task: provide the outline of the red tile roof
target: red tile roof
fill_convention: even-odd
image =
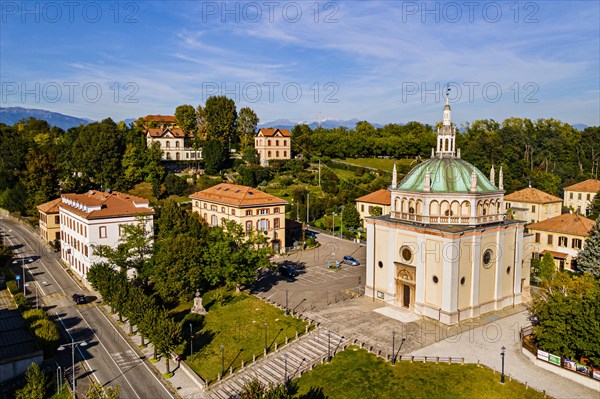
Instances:
[[[568,254],[555,251],[545,250],[541,253],[544,254],[548,252],[554,257],[552,258],[565,259],[568,257]]]
[[[73,212],[87,219],[96,219],[133,216],[140,214],[154,213],[154,210],[149,206],[149,200],[124,193],[116,192],[109,193],[91,190],[83,194],[63,194],[59,207]]]
[[[565,191],[576,191],[596,193],[600,191],[600,180],[589,179],[582,182],[564,188]]]
[[[186,135],[181,128],[172,128],[169,127],[165,128],[147,128],[147,137],[160,138],[164,136],[169,132],[176,138],[182,138],[186,137]],[[193,137],[193,135],[187,135],[187,137]]]
[[[148,115],[143,117],[143,120],[148,122],[150,121],[166,123],[176,123],[176,119],[175,116],[167,115]]]
[[[282,136],[285,137],[291,137],[291,133],[288,129],[268,128],[263,128],[259,130],[258,135],[261,135],[267,137],[272,137],[276,136],[278,133]]]
[[[538,230],[549,231],[582,236],[588,236],[591,229],[592,229],[596,222],[581,215],[566,213],[568,214],[563,214],[556,217],[544,220],[527,226],[529,230]]]
[[[529,187],[524,189],[514,192],[508,195],[504,196],[504,201],[528,202],[529,203],[543,203],[562,202],[562,199],[532,187]]]
[[[358,198],[354,201],[358,202],[362,202],[378,204],[385,205],[391,205],[391,192],[386,189],[382,189]]]
[[[58,214],[59,212],[59,204],[61,203],[61,199],[60,197],[58,198],[50,201],[39,205],[37,207],[38,210],[44,213],[49,214]]]
[[[282,199],[250,187],[226,183],[222,183],[191,195],[190,198],[230,205],[239,207],[262,206],[283,205],[288,203]]]

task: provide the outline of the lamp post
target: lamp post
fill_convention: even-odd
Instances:
[[[22,264],[23,282],[23,293],[25,297],[26,295],[26,289],[25,285],[26,281],[26,277],[24,263],[24,253],[22,253],[22,258],[21,256]]]
[[[286,302],[285,303],[285,315],[287,316],[289,314],[288,303],[288,289],[286,289],[285,294],[286,294],[285,297]]]
[[[335,237],[335,216],[338,215],[334,212],[333,211],[332,218],[333,216],[332,223],[332,236]]]
[[[189,323],[190,331],[190,361],[192,360],[193,354],[193,327],[192,323]]]
[[[394,329],[392,332],[392,357],[391,361],[392,365],[395,365],[395,356],[396,358],[395,351],[395,340],[396,332]]]
[[[505,349],[507,349],[503,346],[501,349],[502,366],[501,379],[500,381],[503,385],[505,382],[504,365],[505,353]]]
[[[76,390],[75,369],[74,365],[75,363],[75,346],[79,345],[80,346],[85,346],[87,345],[86,341],[80,341],[74,342],[73,338],[71,336],[71,343],[69,344],[64,344],[59,347],[58,350],[61,351],[65,349],[65,347],[70,346],[72,350],[72,388],[73,394],[75,397]]]
[[[288,383],[287,372],[287,358],[288,356],[286,352],[284,355],[284,384],[286,387]]]
[[[59,394],[61,393],[62,383],[62,370],[60,366],[58,366],[57,371],[56,379],[57,385],[57,393]]]
[[[343,230],[343,213],[344,207],[342,204],[341,208],[340,217],[340,239],[342,238]]]
[[[268,347],[267,331],[268,323],[265,322],[264,324],[265,332],[265,343],[264,347],[265,355],[266,355]]]
[[[332,331],[328,330],[328,364],[331,360],[331,349],[330,345],[331,337],[331,332]]]
[[[219,347],[221,348],[222,360],[222,372],[221,374],[223,378],[224,376],[224,346],[223,344]]]

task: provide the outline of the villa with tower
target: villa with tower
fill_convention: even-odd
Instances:
[[[366,218],[367,240],[366,295],[375,300],[402,307],[418,315],[437,320],[445,324],[452,324],[490,312],[521,303],[523,294],[529,285],[529,236],[523,234],[525,222],[506,218],[504,202],[503,172],[500,166],[497,185],[493,166],[488,179],[478,168],[460,158],[460,149],[456,148],[456,129],[451,120],[451,109],[447,97],[443,112],[443,124],[437,131],[437,148],[432,150],[431,159],[419,164],[398,183],[395,167],[391,188],[391,212],[387,215]]]

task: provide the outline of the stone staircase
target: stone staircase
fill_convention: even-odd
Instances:
[[[266,386],[282,384],[287,380],[291,380],[299,376],[305,371],[313,368],[318,364],[326,362],[329,353],[333,356],[338,352],[345,349],[348,344],[348,339],[324,328],[316,328],[315,330],[283,347],[279,350],[227,377],[210,388],[209,395],[211,399],[237,399],[244,385],[249,382],[257,379]]]

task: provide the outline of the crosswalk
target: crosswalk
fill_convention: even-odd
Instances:
[[[127,350],[129,351],[111,353],[111,355],[115,361],[119,368],[128,368],[136,365],[140,363],[141,361],[138,355],[132,350]]]

